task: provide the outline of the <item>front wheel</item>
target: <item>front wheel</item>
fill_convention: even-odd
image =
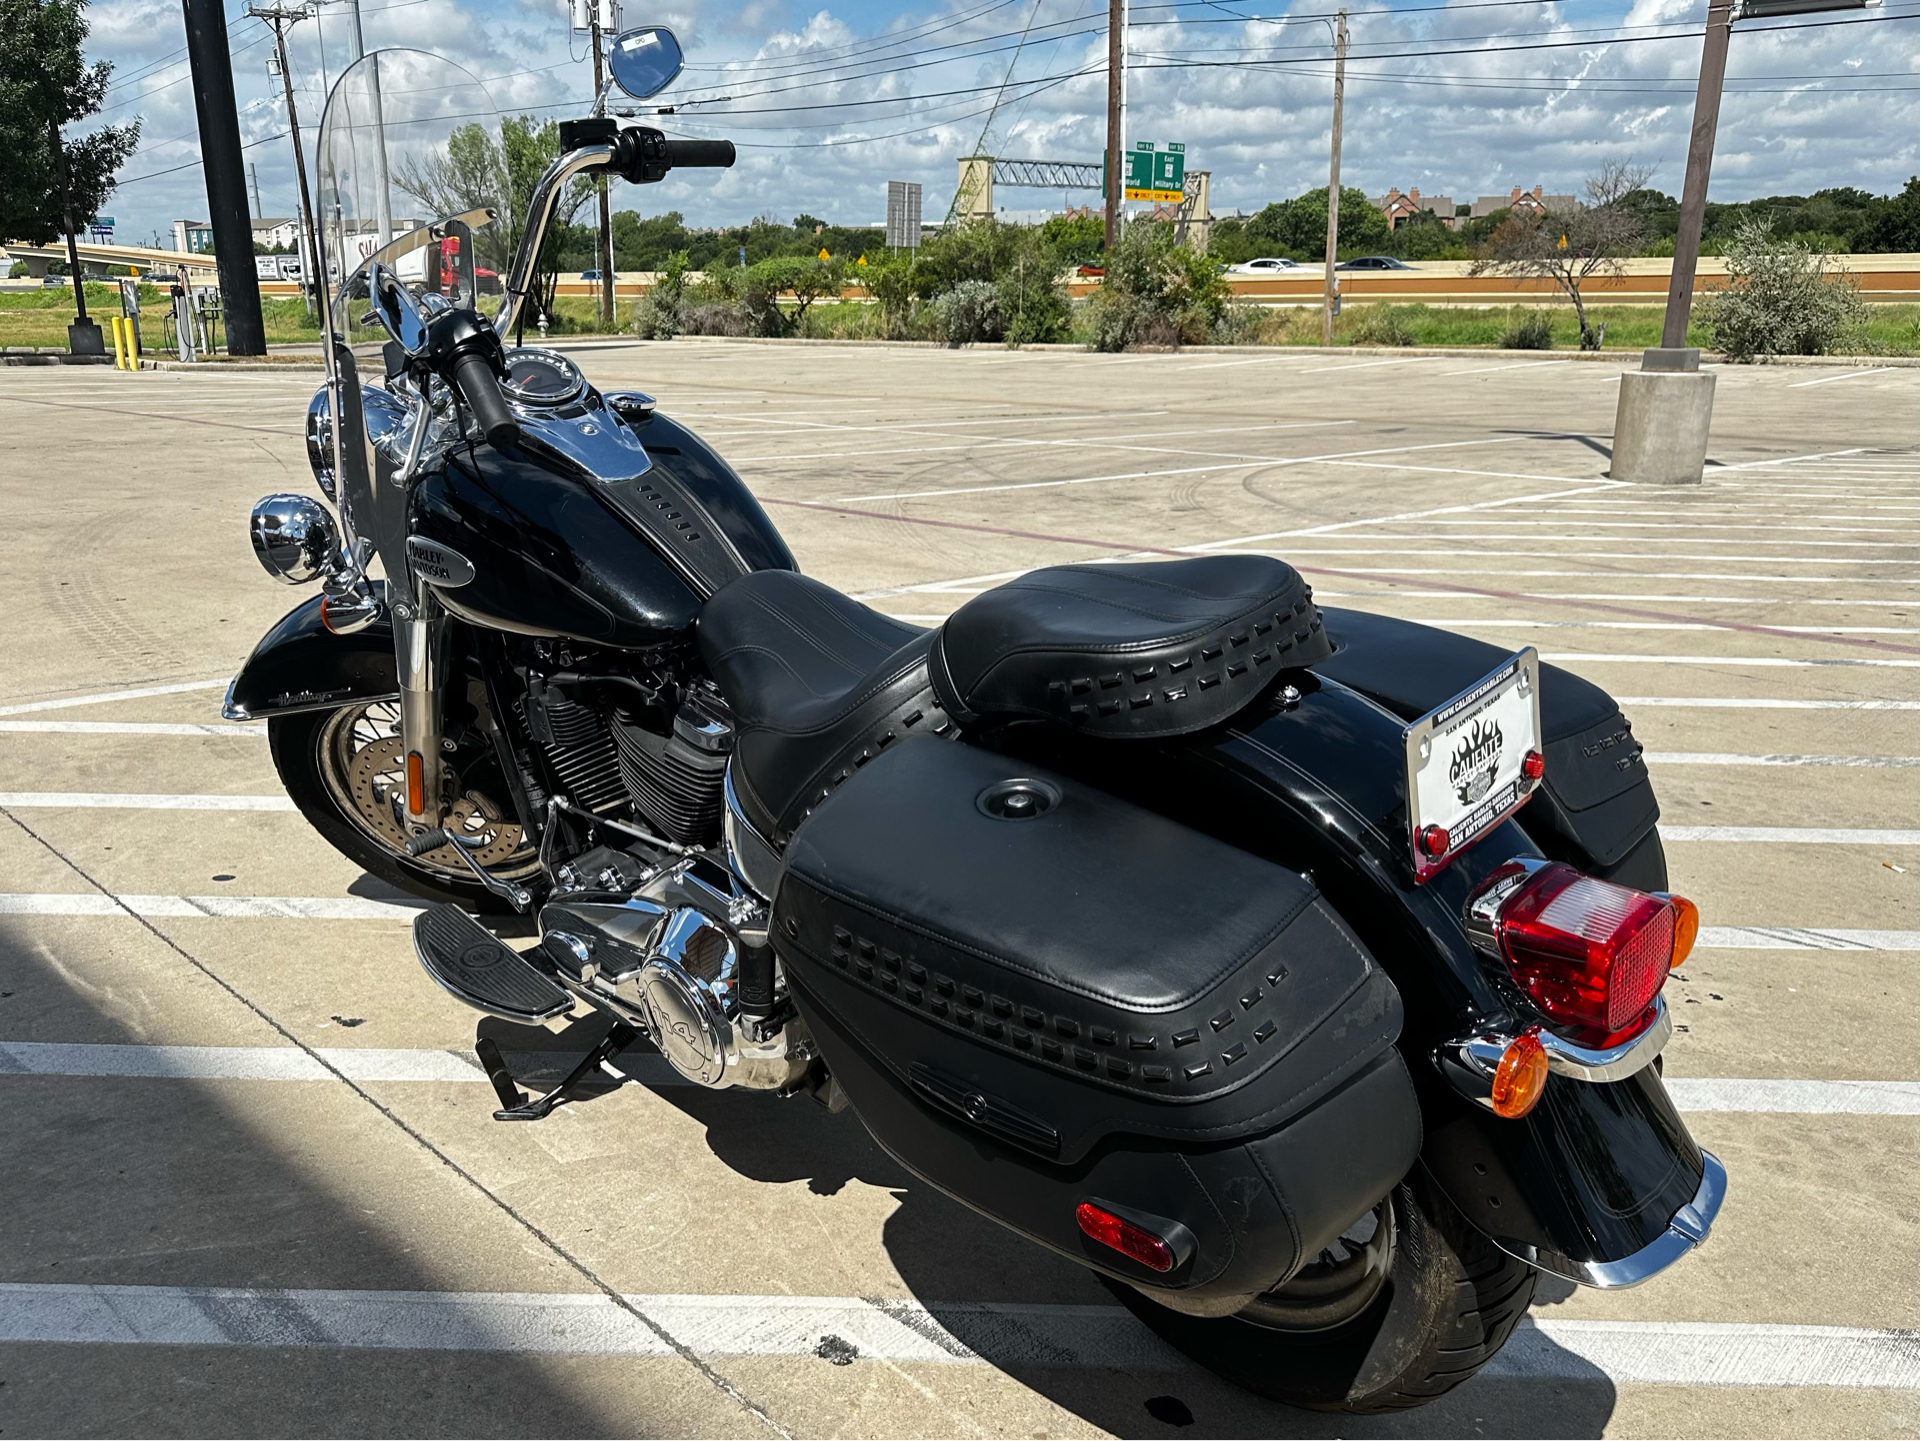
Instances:
[[[444,846],[416,858],[406,854],[403,806],[405,779],[397,703],[387,701],[269,718],[269,747],[286,792],[305,817],[331,845],[373,875],[397,887],[435,900],[452,901],[473,912],[504,913],[512,908],[481,886],[451,847]],[[476,840],[470,852],[488,872],[505,880],[524,880],[540,870],[536,850],[515,819],[499,766],[484,739],[475,738],[444,757],[449,782],[447,827]]]
[[[1500,1250],[1467,1223],[1431,1183],[1417,1173],[1291,1281],[1234,1316],[1204,1319],[1169,1310],[1123,1282],[1108,1286],[1148,1328],[1208,1369],[1269,1399],[1308,1409],[1363,1414],[1405,1410],[1430,1402],[1469,1379],[1502,1348],[1531,1301],[1538,1272]]]

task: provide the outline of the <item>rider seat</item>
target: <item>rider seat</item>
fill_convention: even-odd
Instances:
[[[933,633],[895,621],[795,571],[752,571],[718,591],[703,607],[697,634],[706,665],[732,710],[736,727],[735,793],[749,821],[779,847],[827,795],[896,740],[915,734],[956,735],[959,727],[1011,720],[1049,720],[1095,736],[1151,738],[1190,733],[1229,719],[1281,672],[1323,660],[1331,650],[1309,591],[1293,568],[1268,556],[1222,555],[1159,563],[1078,565],[1041,569],[970,600]]]

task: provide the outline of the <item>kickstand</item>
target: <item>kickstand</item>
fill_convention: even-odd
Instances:
[[[638,1038],[638,1028],[618,1022],[594,1049],[551,1091],[530,1100],[521,1091],[508,1071],[497,1045],[491,1038],[482,1038],[475,1046],[476,1053],[504,1107],[493,1114],[496,1121],[536,1121],[544,1119],[570,1098],[575,1088]]]

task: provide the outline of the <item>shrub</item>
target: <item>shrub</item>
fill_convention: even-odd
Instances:
[[[635,331],[642,339],[671,340],[684,329],[682,305],[689,254],[682,249],[669,255],[656,274],[655,282],[636,308]]]
[[[996,285],[985,280],[972,279],[962,281],[936,299],[933,305],[936,329],[950,347],[1001,339],[1003,332],[1003,317],[999,306]]]
[[[1552,318],[1545,310],[1516,307],[1510,311],[1508,321],[1500,342],[1501,348],[1519,350],[1547,350],[1552,348]]]
[[[879,332],[883,338],[899,340],[913,337],[917,315],[917,281],[915,257],[912,252],[895,251],[861,269],[860,282],[877,303],[880,314]]]
[[[1398,307],[1386,304],[1369,306],[1361,316],[1353,332],[1354,343],[1362,345],[1387,346],[1408,346],[1414,344],[1415,336],[1411,323]]]
[[[1713,346],[1736,362],[1766,362],[1775,355],[1826,355],[1848,342],[1855,343],[1867,319],[1867,309],[1852,278],[1823,255],[1815,255],[1799,242],[1774,237],[1770,222],[1744,217],[1727,247],[1728,285],[1702,301],[1700,317]]]
[[[1129,226],[1110,256],[1102,286],[1092,302],[1091,343],[1096,350],[1117,351],[1136,345],[1170,345],[1206,343],[1227,312],[1230,292],[1213,257],[1175,243],[1171,226],[1142,221]]]

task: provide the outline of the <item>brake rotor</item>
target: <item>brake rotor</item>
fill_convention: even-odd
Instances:
[[[373,740],[356,750],[345,769],[348,796],[364,825],[392,850],[402,852],[409,834],[401,819],[405,775],[401,738],[390,736]],[[459,796],[449,807],[445,827],[464,837],[479,839],[481,844],[464,847],[483,868],[495,867],[513,859],[524,843],[521,825],[503,819],[496,805],[479,792],[470,790]],[[444,870],[465,874],[466,868],[451,846],[442,846],[423,854],[419,859]]]

